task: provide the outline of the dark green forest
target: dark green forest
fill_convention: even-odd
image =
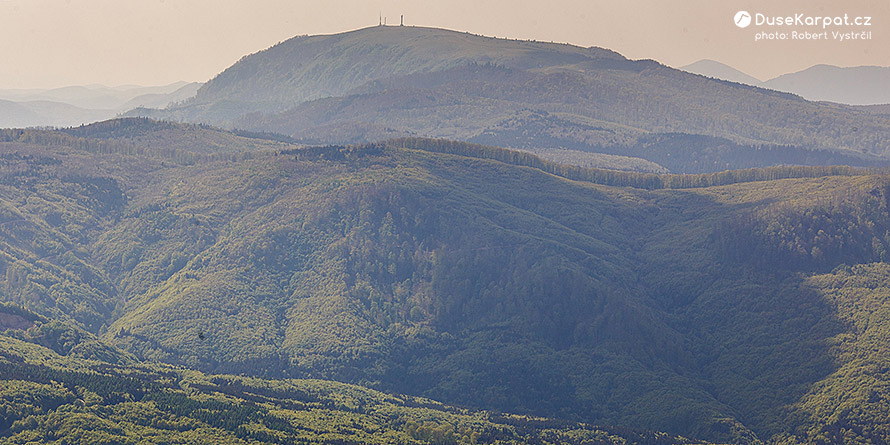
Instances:
[[[887,298],[890,280],[890,179],[879,169],[789,166],[682,175],[623,172],[557,164],[525,152],[435,139],[403,138],[374,144],[304,147],[273,135],[225,132],[211,127],[122,119],[69,130],[2,130],[0,142],[0,441],[7,443],[192,443],[209,440],[222,443],[495,443],[886,443],[890,412]]]

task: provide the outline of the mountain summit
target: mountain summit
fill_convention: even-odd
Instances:
[[[285,109],[309,100],[342,95],[371,81],[416,73],[432,72],[469,64],[489,64],[525,70],[557,65],[571,65],[599,59],[626,60],[615,52],[598,48],[582,48],[571,45],[499,39],[435,28],[378,26],[339,34],[295,37],[263,51],[247,56],[215,77],[199,90],[195,105],[211,104],[222,100],[240,102],[248,106],[262,104],[263,109],[276,108]]]

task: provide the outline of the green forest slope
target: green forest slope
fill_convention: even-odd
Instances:
[[[407,139],[375,145],[303,148],[250,139],[257,146],[240,154],[196,160],[163,150],[132,152],[132,145],[109,145],[104,139],[36,131],[31,136],[9,135],[0,145],[0,254],[0,297],[45,319],[35,331],[21,314],[4,318],[18,338],[43,345],[62,355],[129,366],[137,360],[166,362],[206,372],[274,378],[328,378],[475,408],[661,431],[721,443],[880,443],[888,440],[888,376],[886,304],[890,226],[888,178],[868,171],[806,167],[670,176],[562,167],[519,152],[444,141]],[[235,153],[246,138],[220,132]],[[151,124],[124,120],[118,126]]]
[[[50,443],[55,444],[202,444],[287,444],[298,443],[361,444],[465,444],[486,443],[509,444],[689,444],[694,442],[677,436],[615,428],[603,428],[548,419],[475,411],[448,406],[423,398],[386,394],[356,386],[320,380],[264,380],[247,377],[203,374],[185,369],[166,366],[135,364],[126,367],[61,356],[47,349],[0,334],[0,444]]]

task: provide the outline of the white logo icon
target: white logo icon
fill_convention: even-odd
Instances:
[[[751,15],[746,11],[740,11],[735,14],[734,19],[734,24],[740,28],[745,28],[749,26],[751,22]]]

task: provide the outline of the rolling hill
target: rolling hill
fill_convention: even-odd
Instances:
[[[168,385],[162,391],[189,407],[184,397],[233,403],[263,394],[248,388],[305,384],[240,378],[236,395],[223,388],[230,380],[189,372],[138,371],[133,361],[162,362],[213,374],[242,374],[269,379],[329,379],[481,409],[656,431],[720,443],[846,443],[887,441],[888,400],[886,290],[890,286],[889,181],[883,174],[849,168],[776,167],[696,175],[662,175],[564,166],[521,152],[444,140],[405,138],[376,144],[308,147],[242,136],[203,126],[123,119],[67,131],[5,130],[0,134],[0,283],[6,336],[47,348],[71,361],[91,360],[123,367],[98,373],[110,378],[126,375]],[[264,411],[230,424],[209,422],[160,399],[145,407],[77,382],[55,391],[45,381],[17,379],[2,394],[44,391],[55,406],[34,419],[35,428],[49,428],[75,395],[86,402],[96,392],[109,407],[81,414],[112,429],[132,409],[159,410],[218,434],[279,428]],[[286,396],[250,405],[288,419]],[[4,340],[4,362],[20,343]],[[205,385],[182,394],[183,381]],[[174,140],[196,142],[166,149]]]

